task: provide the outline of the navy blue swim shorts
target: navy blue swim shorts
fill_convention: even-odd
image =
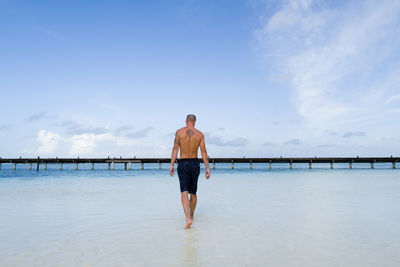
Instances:
[[[197,190],[197,185],[198,179],[200,172],[200,165],[199,161],[196,157],[195,159],[181,159],[179,160],[178,169],[178,173],[180,184],[180,188],[181,192],[187,191],[192,194],[196,194]]]

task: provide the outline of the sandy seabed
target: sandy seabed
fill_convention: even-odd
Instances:
[[[400,266],[400,209],[398,203],[400,196],[400,170],[383,169],[339,170],[302,170],[233,170],[214,171],[210,180],[205,180],[203,171],[199,180],[198,203],[194,223],[189,231],[182,230],[185,224],[180,198],[178,179],[169,177],[167,171],[147,171],[130,173],[119,171],[110,174],[104,171],[55,172],[50,170],[43,176],[37,177],[22,171],[8,176],[3,169],[0,181],[0,266],[336,266]]]

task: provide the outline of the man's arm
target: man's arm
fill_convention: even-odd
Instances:
[[[203,161],[206,167],[206,175],[205,173],[207,180],[210,176],[210,173],[208,157],[205,144],[204,136],[203,133],[201,139],[200,144],[200,148]]]
[[[171,157],[170,170],[170,175],[173,176],[174,174],[174,164],[176,160],[178,152],[179,152],[180,138],[177,131],[175,135],[175,138],[172,153]]]

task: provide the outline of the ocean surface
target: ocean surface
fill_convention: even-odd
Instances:
[[[336,164],[332,171],[327,164],[314,164],[311,171],[306,164],[295,165],[291,171],[286,164],[273,164],[272,170],[261,164],[254,164],[254,170],[249,170],[248,164],[236,164],[233,171],[230,165],[219,164],[209,180],[204,179],[204,168],[200,175],[198,189],[198,203],[193,224],[190,230],[184,230],[185,221],[180,199],[178,178],[169,176],[167,163],[158,171],[158,165],[147,164],[144,171],[134,165],[134,170],[126,171],[117,165],[115,171],[108,171],[106,165],[97,164],[94,171],[90,170],[90,165],[80,165],[77,172],[74,165],[65,165],[61,172],[58,165],[49,165],[47,170],[29,171],[27,165],[17,165],[16,171],[11,164],[3,164],[0,173],[0,266],[219,266],[400,266],[400,169],[392,169],[392,164],[376,164],[373,170],[369,164],[354,164],[353,169],[349,169],[347,164]]]

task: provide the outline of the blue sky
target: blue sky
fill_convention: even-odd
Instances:
[[[209,156],[214,157],[337,156],[384,156],[397,155],[400,148],[399,126],[400,97],[400,3],[396,1],[343,1],[299,0],[275,1],[178,0],[174,1],[0,1],[0,88],[1,92],[0,157],[34,156],[50,157],[89,156],[100,157],[109,156],[170,157],[175,129],[183,126],[186,115],[191,112],[198,116],[197,127],[205,133]]]

